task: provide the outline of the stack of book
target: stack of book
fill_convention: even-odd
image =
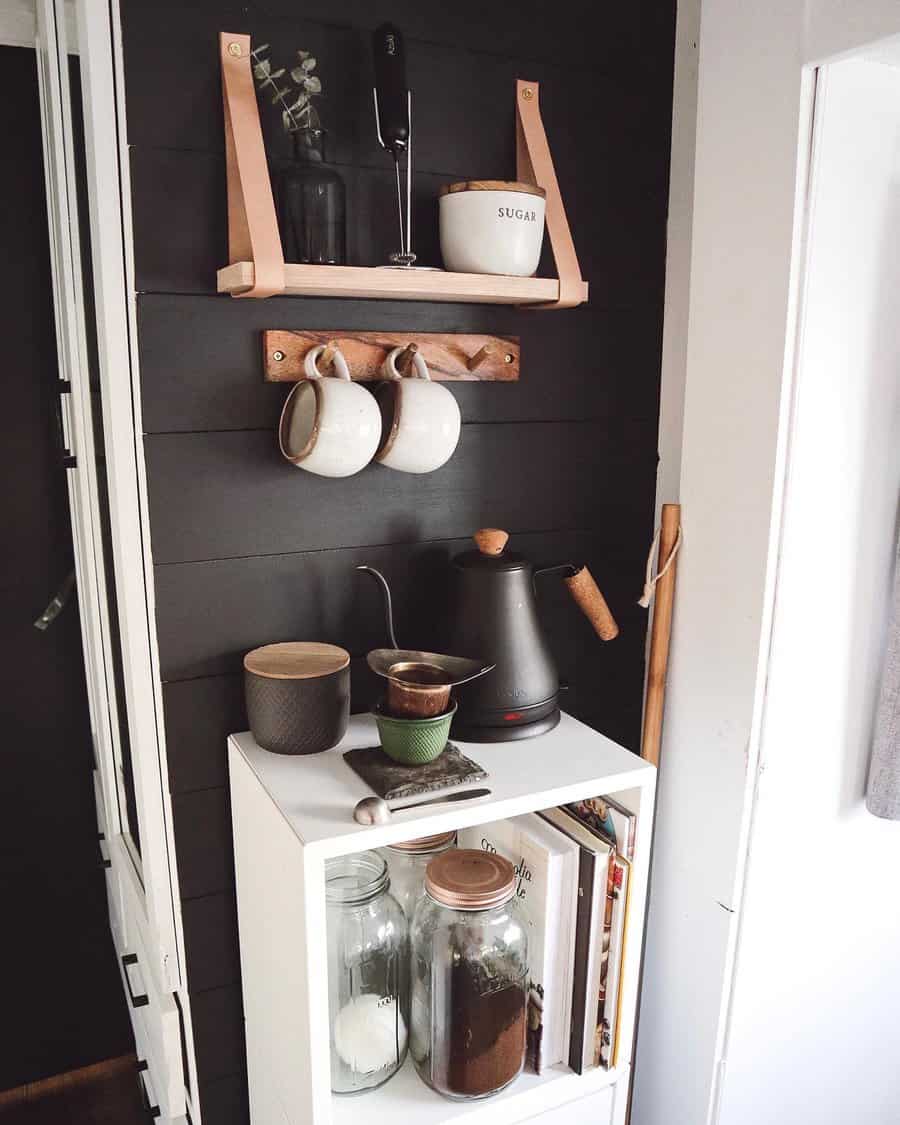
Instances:
[[[579,1074],[593,1066],[611,1067],[617,1064],[620,996],[627,926],[630,867],[634,846],[636,817],[612,798],[597,798],[462,830],[459,835],[459,846],[499,853],[512,862],[517,873],[517,896],[529,930],[528,1063],[538,1074],[545,1067],[566,1063]]]

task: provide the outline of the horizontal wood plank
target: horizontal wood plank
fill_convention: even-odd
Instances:
[[[642,0],[641,11],[604,12],[602,35],[584,35],[578,43],[564,31],[567,20],[548,21],[537,0],[527,0],[536,12],[532,18],[517,7],[514,19],[504,6],[480,5],[472,22],[460,19],[457,6],[447,12],[443,38],[433,32],[441,10],[432,5],[423,13],[418,6],[403,15],[391,11],[406,35],[409,83],[415,97],[416,159],[420,169],[465,178],[466,170],[482,169],[480,176],[514,160],[513,85],[517,76],[539,82],[559,103],[549,120],[554,147],[578,143],[573,121],[584,120],[591,130],[591,146],[603,146],[607,133],[631,129],[630,149],[655,144],[660,130],[669,128],[664,111],[671,95],[672,53],[670,36],[649,37],[646,32],[672,24],[674,5]],[[325,94],[320,105],[332,160],[378,166],[385,158],[376,141],[371,93],[374,82],[370,33],[379,17],[366,6],[348,20],[345,3],[326,11],[269,4],[264,8],[205,2],[186,5],[167,0],[150,6],[134,0],[122,4],[125,47],[128,138],[131,144],[190,149],[223,148],[220,79],[215,41],[219,30],[250,34],[254,44],[271,43],[270,56],[276,66],[291,66],[292,52],[301,47],[315,55]],[[268,152],[281,155],[289,152],[278,116],[263,99],[261,109]],[[177,97],[159,98],[160,87],[179,92]],[[660,122],[656,130],[648,117],[654,106]],[[612,46],[617,40],[631,40],[625,52]],[[166,27],[177,26],[178,35],[159,34]],[[528,41],[528,55],[515,49]],[[586,0],[581,5],[596,12]]]
[[[138,291],[216,293],[218,270],[227,264],[227,223],[224,155],[201,152],[138,148],[131,150],[135,267],[135,284]],[[396,185],[389,166],[378,170],[349,168],[340,169],[347,189],[347,260],[351,265],[374,266],[388,262],[390,253],[396,249]],[[439,264],[436,200],[444,177],[418,173],[414,182],[414,224],[417,232],[415,247],[421,264]]]
[[[189,991],[196,992],[231,985],[240,982],[240,959],[237,926],[236,899],[233,890],[188,900],[182,903],[182,917],[187,963],[187,976]]]
[[[218,1125],[251,1125],[249,1111],[246,1077],[242,1067],[240,1072],[200,1084],[200,1103],[203,1108],[204,1120],[209,1120]]]
[[[140,148],[131,149],[136,288],[141,292],[216,293],[216,272],[227,263],[224,156],[219,153]],[[557,162],[557,171],[583,275],[590,286],[590,302],[618,306],[661,300],[664,282],[667,162],[654,167],[648,180],[637,161],[597,170]],[[385,263],[396,246],[396,186],[389,166],[379,169],[341,167],[347,190],[347,261],[350,266],[372,267]],[[448,177],[419,171],[414,178],[414,248],[422,265],[441,265],[437,199]],[[547,278],[555,275],[547,238],[537,275]],[[570,313],[553,315],[564,322]]]
[[[190,999],[199,1085],[202,1091],[211,1081],[243,1072],[245,1064],[245,1050],[242,1003],[240,985],[236,983],[225,987],[191,993]]]
[[[627,534],[637,525],[644,531],[656,467],[656,454],[631,448],[629,443],[593,424],[543,423],[500,426],[464,425],[456,452],[446,466],[430,474],[405,474],[374,463],[352,478],[330,480],[291,466],[280,456],[273,433],[262,431],[148,436],[145,440],[154,560],[157,564],[377,544],[464,537],[480,526],[502,526],[511,531],[573,530],[603,523],[612,535]]]
[[[451,605],[451,557],[472,544],[466,539],[241,558],[156,568],[157,625],[162,673],[165,682],[241,671],[244,653],[259,645],[290,640],[314,640],[341,645],[356,658],[386,643],[383,601],[375,581],[354,568],[364,563],[382,570],[393,588],[397,634],[403,645],[435,649],[444,645]],[[637,629],[642,637],[647,613],[635,605],[643,579],[643,560],[650,534],[648,514],[646,528],[614,540],[597,533],[549,533],[514,536],[515,547],[539,564],[570,561],[588,564],[606,596],[626,638]],[[539,605],[547,632],[559,636],[557,659],[566,662],[566,679],[574,669],[564,641],[568,634],[587,651],[610,651],[612,660],[626,645],[603,646],[594,636],[559,580],[541,579]],[[200,693],[178,702],[178,692],[171,691],[172,721],[166,731],[183,745],[191,743],[191,711],[199,709],[199,699],[225,721],[240,719],[243,715],[210,687],[208,696]],[[354,697],[366,687],[361,677],[354,677]],[[185,784],[191,785],[192,770],[187,764]]]
[[[517,309],[390,302],[369,303],[281,298],[235,301],[217,297],[144,294],[138,303],[144,432],[155,433],[275,427],[287,390],[263,382],[260,333],[274,326],[315,332],[339,324],[347,330],[405,332],[492,333],[520,338],[521,374],[516,386],[453,384],[464,422],[591,420],[627,432],[634,447],[656,448],[662,309],[652,304],[614,311],[585,305],[558,318]]]
[[[234,871],[230,807],[227,788],[190,792],[172,798],[173,821],[179,879],[179,892],[182,901],[223,892],[234,886]]]

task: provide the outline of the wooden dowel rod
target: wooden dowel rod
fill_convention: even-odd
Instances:
[[[417,343],[413,342],[408,344],[404,351],[398,356],[395,365],[399,374],[404,378],[408,376],[412,370],[413,360],[419,349]]]
[[[489,345],[485,344],[474,354],[466,360],[466,367],[471,372],[477,369],[493,352],[493,348]]]
[[[334,358],[336,353],[339,349],[339,342],[336,340],[330,340],[327,344],[321,356],[321,366],[326,369],[333,364]]]
[[[660,747],[677,565],[677,557],[656,585],[651,635],[641,754],[643,758],[658,766]],[[664,504],[662,508],[659,550],[657,569],[661,572],[675,545],[681,520],[681,507],[677,504]]]

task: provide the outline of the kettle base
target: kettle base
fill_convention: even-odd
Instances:
[[[529,723],[505,726],[468,725],[454,722],[450,736],[455,740],[474,743],[494,743],[528,739],[551,731],[560,723],[561,714],[558,707],[549,713]]]

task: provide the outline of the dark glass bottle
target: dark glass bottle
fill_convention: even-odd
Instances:
[[[279,227],[285,261],[291,263],[343,265],[346,261],[346,191],[344,183],[339,173],[324,160],[324,131],[319,128],[301,128],[291,133],[294,149],[293,160],[281,166],[276,179],[276,197]]]

